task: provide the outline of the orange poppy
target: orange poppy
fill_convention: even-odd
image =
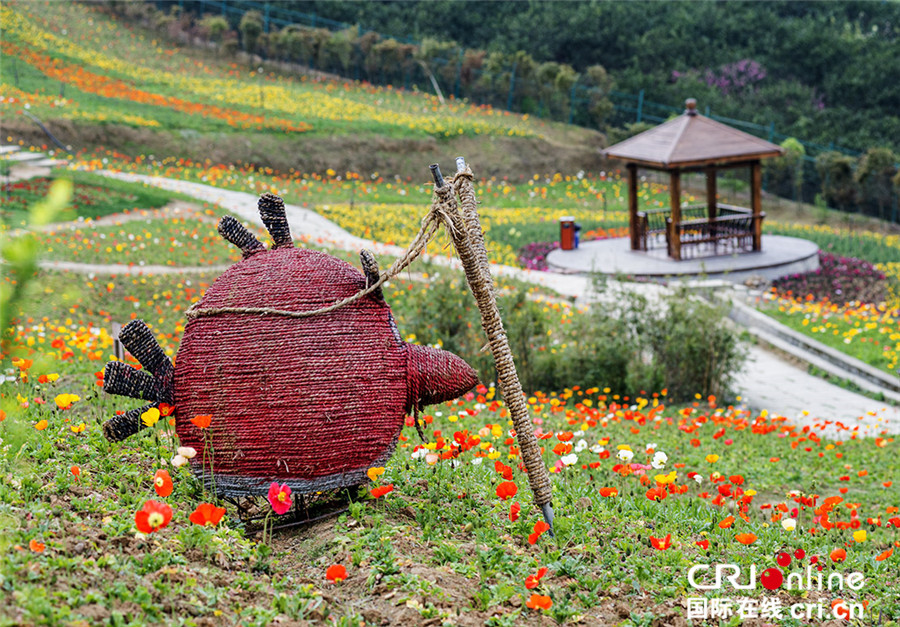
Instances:
[[[225,508],[218,507],[210,503],[201,503],[189,517],[189,519],[192,523],[203,526],[215,526],[219,523],[226,512]]]
[[[526,589],[532,589],[536,587],[539,583],[541,579],[548,571],[548,567],[541,567],[536,574],[530,575],[526,577],[525,584]]]
[[[648,490],[645,495],[647,499],[656,501],[658,502],[666,498],[667,498],[668,494],[666,490],[660,486],[656,486]]]
[[[173,490],[173,483],[168,471],[161,469],[154,474],[154,487],[158,496],[163,497],[169,496]]]
[[[496,489],[497,496],[503,500],[506,500],[510,498],[515,496],[517,492],[517,487],[515,483],[511,481],[505,481],[500,483]]]
[[[40,542],[35,539],[30,539],[29,546],[32,551],[36,553],[40,553],[44,552],[45,548],[45,544]]]
[[[884,551],[876,557],[876,561],[883,561],[890,557],[893,554],[894,548],[892,547]]]
[[[600,495],[606,498],[610,497],[614,497],[618,495],[618,489],[613,487],[604,487],[599,490]]]
[[[830,553],[830,557],[833,562],[843,562],[846,558],[847,554],[845,549],[839,548],[834,550]]]
[[[370,490],[370,494],[376,499],[381,497],[389,493],[394,490],[393,484],[387,484],[389,485],[380,486]]]
[[[719,523],[719,527],[723,529],[728,528],[730,528],[733,524],[735,519],[734,516],[729,516],[723,520]]]
[[[526,603],[526,606],[533,609],[549,610],[552,605],[552,599],[548,596],[541,595],[534,593]]]
[[[190,420],[195,426],[201,429],[205,429],[210,426],[212,415],[198,415]]]
[[[348,575],[346,568],[342,565],[338,564],[334,564],[327,569],[326,574],[326,579],[336,584],[346,579]]]
[[[137,511],[135,515],[135,523],[138,530],[143,533],[153,533],[164,527],[170,522],[173,512],[172,508],[167,504],[155,501],[147,500],[141,510]]]
[[[514,502],[511,506],[508,516],[510,522],[514,522],[518,520],[520,509],[521,511],[521,506],[518,502]]]
[[[745,545],[749,545],[753,543],[758,539],[756,535],[752,533],[740,533],[735,536],[735,540]]]
[[[543,521],[539,521],[535,523],[533,529],[533,533],[529,535],[528,542],[532,545],[536,543],[541,535],[550,529],[550,525]]]

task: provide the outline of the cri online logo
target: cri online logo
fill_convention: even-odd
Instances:
[[[790,572],[786,577],[781,568],[772,567],[765,569],[758,578],[756,564],[749,567],[749,575],[747,583],[741,583],[743,572],[741,565],[726,563],[713,565],[703,564],[696,564],[688,572],[688,583],[696,589],[705,590],[722,590],[725,581],[729,582],[734,590],[748,590],[755,589],[759,583],[768,590],[775,590],[783,586],[788,590],[843,590],[847,588],[857,591],[863,587],[865,577],[859,571],[846,575],[836,572],[830,573],[827,578],[823,577],[821,564],[817,564],[818,558],[810,558],[805,570]],[[793,561],[788,553],[781,553],[775,558],[779,566],[786,569]],[[713,582],[709,583],[698,582],[698,575],[707,574],[711,569],[714,574]],[[798,549],[794,554],[799,562],[805,555],[802,549]],[[817,572],[812,574],[815,565]]]

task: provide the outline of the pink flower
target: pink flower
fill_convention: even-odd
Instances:
[[[270,486],[268,493],[268,500],[276,514],[284,514],[290,510],[292,506],[291,493],[290,487],[286,484],[279,486],[277,482],[273,482]]]

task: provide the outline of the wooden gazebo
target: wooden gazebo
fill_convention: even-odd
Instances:
[[[605,156],[626,161],[628,174],[629,226],[631,249],[644,251],[665,245],[669,257],[676,259],[761,250],[762,221],[764,217],[761,204],[761,159],[781,155],[784,151],[781,147],[718,122],[697,113],[695,99],[688,99],[682,115],[602,151]],[[671,208],[638,210],[638,168],[669,172]],[[751,204],[750,209],[717,203],[717,170],[749,167]],[[702,172],[706,174],[707,205],[681,206],[681,172]]]

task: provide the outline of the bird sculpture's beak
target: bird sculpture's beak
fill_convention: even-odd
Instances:
[[[440,403],[457,398],[473,388],[478,383],[477,372],[458,356],[448,351],[417,345],[409,345],[409,353],[408,370],[410,382],[410,402],[418,407]]]

